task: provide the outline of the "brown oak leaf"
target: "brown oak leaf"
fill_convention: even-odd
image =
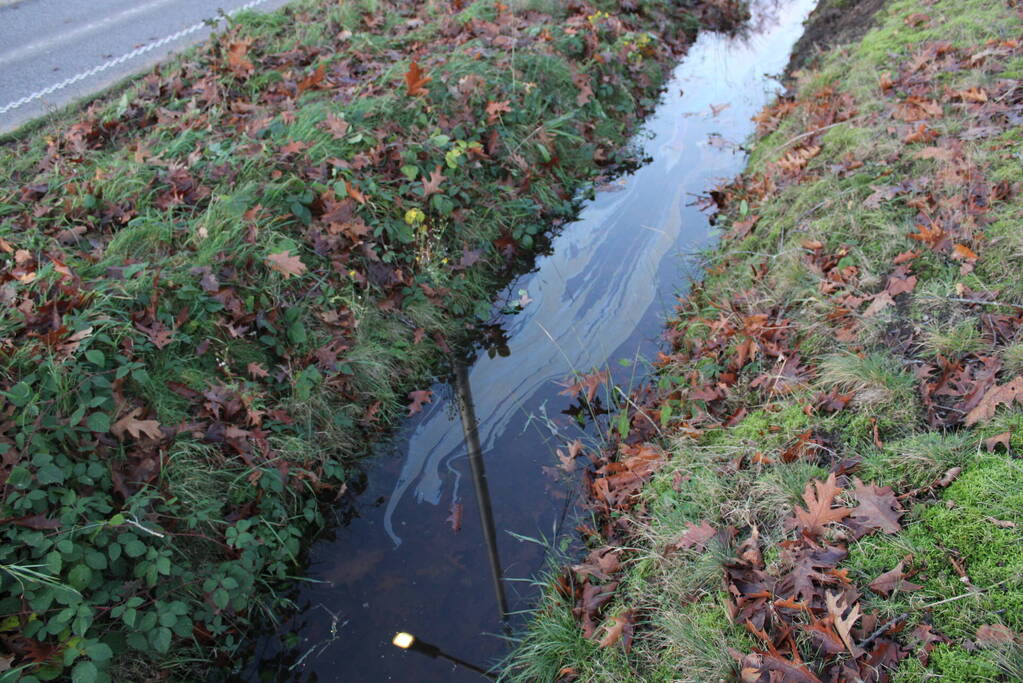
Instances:
[[[978,422],[990,420],[994,415],[998,406],[1014,402],[1023,403],[1023,375],[1019,375],[1004,385],[991,387],[981,400],[966,416],[964,422],[965,426],[972,426]]]
[[[287,278],[293,275],[298,276],[302,275],[307,269],[306,265],[302,262],[299,256],[292,256],[289,251],[285,250],[277,253],[273,253],[265,258],[271,268],[283,274]]]
[[[693,549],[699,551],[703,550],[706,546],[707,542],[716,534],[716,530],[705,521],[698,526],[690,522],[687,523],[687,529],[677,541],[668,547],[678,550]]]
[[[346,120],[334,114],[329,114],[324,121],[325,128],[336,138],[341,138],[346,135],[350,125]]]
[[[612,646],[621,640],[626,653],[630,652],[633,632],[634,610],[630,609],[614,617],[610,625],[605,624],[607,632],[603,639],[600,641],[599,646],[603,648]]]
[[[247,56],[247,51],[253,41],[251,38],[228,43],[227,50],[228,64],[232,72],[239,77],[243,77],[247,76],[253,72],[254,66]]]
[[[835,484],[835,474],[831,473],[825,482],[816,480],[807,484],[802,497],[807,506],[805,510],[797,506],[794,510],[794,517],[788,520],[788,526],[798,528],[803,532],[812,536],[822,535],[826,530],[826,525],[843,520],[850,513],[850,509],[845,507],[831,508],[835,497],[843,490]]]
[[[407,95],[411,97],[428,94],[428,90],[424,87],[433,79],[426,75],[425,71],[419,66],[417,62],[413,61],[410,66],[409,70],[404,74],[404,78],[407,88]]]
[[[501,118],[501,114],[511,112],[511,108],[509,105],[509,100],[503,101],[489,101],[486,107],[487,121],[488,124],[494,124]]]
[[[581,575],[589,575],[601,580],[609,580],[611,575],[620,568],[620,562],[614,548],[605,545],[590,552],[583,564],[572,565],[572,570]]]
[[[829,615],[833,618],[834,628],[854,658],[859,656],[863,652],[856,644],[851,634],[851,630],[861,615],[859,604],[855,603],[850,607],[846,597],[838,593],[827,592],[825,597]]]
[[[440,186],[445,180],[440,167],[439,164],[431,174],[428,181],[424,176],[421,180],[424,190],[424,198],[427,198],[434,194],[440,193]]]
[[[857,478],[853,478],[855,487],[852,494],[860,504],[850,513],[850,519],[864,527],[880,529],[887,533],[896,533],[902,529],[899,521],[902,511],[891,487],[880,487],[870,484],[865,484]]]
[[[255,362],[250,362],[247,366],[247,371],[250,376],[255,379],[260,378],[265,378],[269,376],[268,371],[264,369],[261,365]]]
[[[126,432],[135,438],[139,438],[144,434],[151,438],[159,438],[163,436],[158,420],[141,420],[137,418],[142,409],[137,407],[129,413],[118,420],[112,425],[110,431],[120,440],[124,440]]]
[[[896,567],[889,571],[882,574],[869,584],[870,589],[889,597],[895,591],[901,591],[906,592],[918,590],[922,588],[922,586],[912,583],[907,580],[904,571],[905,560],[902,560]]]

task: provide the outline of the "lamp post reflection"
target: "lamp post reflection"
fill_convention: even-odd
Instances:
[[[502,622],[506,621],[508,610],[496,540],[495,528],[488,485],[483,462],[476,416],[466,364],[455,360],[455,386],[460,415],[474,483],[484,540],[487,548],[493,585]]]
[[[496,681],[496,677],[484,669],[447,653],[436,646],[421,640],[409,633],[399,632],[392,638],[392,644],[401,649],[415,651],[432,658],[439,658],[479,674],[488,679]]]

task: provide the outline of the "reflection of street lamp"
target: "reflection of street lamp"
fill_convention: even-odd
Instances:
[[[399,632],[392,638],[392,644],[402,649],[415,651],[433,658],[440,658],[459,666],[477,673],[491,680],[497,680],[494,676],[482,668],[443,652],[439,647],[425,642],[406,632]]]

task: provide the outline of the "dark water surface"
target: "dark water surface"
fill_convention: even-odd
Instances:
[[[815,0],[753,0],[754,21],[746,37],[703,33],[676,70],[660,105],[646,124],[641,146],[652,161],[599,193],[553,242],[553,253],[538,260],[535,271],[516,280],[503,295],[504,300],[532,299],[519,314],[503,316],[509,356],[482,354],[465,373],[473,397],[503,585],[511,613],[529,609],[538,594],[529,579],[544,568],[546,545],[522,539],[542,539],[549,544],[572,541],[578,516],[571,489],[544,471],[557,463],[553,450],[574,438],[589,438],[565,411],[573,403],[558,383],[574,372],[609,367],[618,381],[640,380],[642,365],[619,363],[655,354],[663,322],[697,263],[693,253],[711,244],[709,218],[693,204],[695,198],[742,171],[746,158],[738,147],[755,129],[751,118],[779,88],[770,75],[781,72]],[[296,598],[301,611],[279,631],[298,635],[288,650],[277,636],[260,641],[256,661],[244,674],[247,680],[447,682],[484,680],[479,674],[390,645],[395,631],[408,631],[458,657],[486,668],[508,652],[474,485],[455,387],[437,384],[432,405],[409,420],[367,465],[368,489],[358,497],[355,517],[331,530],[311,548],[307,583]],[[454,532],[447,520],[454,503],[462,504],[462,529]],[[512,627],[523,625],[526,617],[520,613],[510,619]]]

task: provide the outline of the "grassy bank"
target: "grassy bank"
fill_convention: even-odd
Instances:
[[[747,172],[718,191],[722,244],[706,256],[706,273],[681,303],[667,333],[672,347],[659,360],[653,395],[632,418],[629,437],[608,447],[589,480],[596,522],[587,559],[551,576],[543,601],[509,668],[510,680],[650,681],[1017,680],[1023,678],[1023,471],[1018,451],[1023,447],[1023,283],[1020,279],[1023,172],[1019,152],[1023,129],[1021,16],[1014,2],[894,0],[879,11],[876,28],[854,44],[833,49],[809,71],[798,72],[790,93],[762,112]]]
[[[701,24],[736,20],[729,3],[608,2],[412,3],[369,0],[335,3],[305,0],[276,13],[239,16],[225,33],[89,107],[9,140],[0,149],[0,532],[0,677],[43,680],[70,675],[75,681],[148,679],[169,668],[177,678],[205,678],[210,664],[231,665],[252,622],[287,606],[275,591],[299,570],[303,541],[322,521],[319,504],[345,495],[347,465],[392,419],[421,408],[430,371],[489,311],[493,288],[535,248],[547,227],[571,215],[579,188],[609,166],[655,98],[663,76]]]

